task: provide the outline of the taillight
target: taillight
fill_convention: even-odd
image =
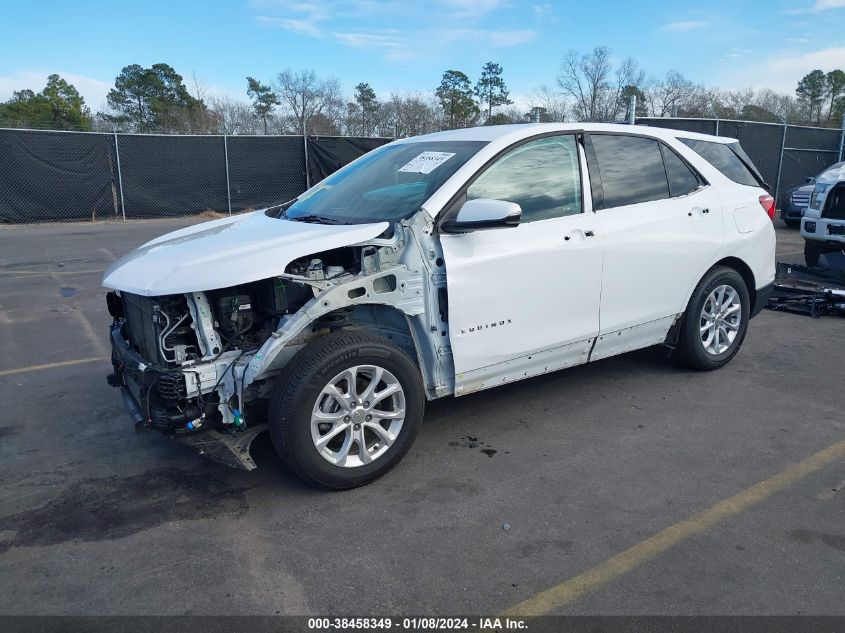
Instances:
[[[771,220],[774,220],[775,212],[775,202],[774,198],[769,194],[759,196],[759,202]]]

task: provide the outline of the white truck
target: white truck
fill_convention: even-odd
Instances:
[[[805,261],[808,266],[816,266],[821,254],[845,251],[845,161],[833,165],[817,176],[808,207],[801,222],[801,234],[805,241]]]
[[[420,427],[426,400],[463,395],[652,345],[669,345],[687,366],[704,371],[724,366],[740,349],[750,319],[763,307],[775,273],[774,203],[752,163],[734,140],[678,131],[605,124],[530,124],[464,129],[399,140],[368,153],[287,204],[192,226],[150,241],[117,262],[106,273],[114,371],[109,377],[136,423],[181,438],[221,461],[253,469],[248,447],[254,435],[267,427],[284,464],[310,483],[338,490],[366,484],[387,471],[407,452]]]

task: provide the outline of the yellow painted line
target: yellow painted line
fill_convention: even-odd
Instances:
[[[31,366],[14,369],[0,370],[0,377],[57,368],[108,360],[103,356],[98,356],[79,359]]]
[[[519,616],[532,616],[548,614],[558,610],[583,596],[599,589],[654,558],[681,542],[767,499],[771,496],[831,463],[845,457],[845,439],[770,477],[769,478],[687,519],[677,523],[590,569],[517,604],[506,611],[504,615]]]

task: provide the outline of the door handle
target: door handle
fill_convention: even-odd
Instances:
[[[695,207],[688,212],[688,216],[691,217],[693,216],[693,212],[698,211],[702,214],[709,214],[709,208],[705,208]]]
[[[595,236],[594,230],[588,230],[576,229],[571,232],[565,235],[564,238],[565,241],[569,241],[573,235],[580,234],[586,238]]]

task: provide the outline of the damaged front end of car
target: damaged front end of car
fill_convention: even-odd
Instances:
[[[282,387],[278,377],[294,355],[313,339],[341,329],[375,331],[405,348],[418,362],[430,399],[453,391],[453,368],[446,327],[445,276],[439,246],[432,237],[430,219],[423,213],[389,226],[371,226],[369,239],[357,241],[362,235],[360,228],[346,237],[354,243],[338,247],[343,238],[321,239],[346,227],[309,227],[316,237],[308,238],[299,222],[268,218],[258,211],[252,217],[222,225],[220,231],[200,228],[143,246],[150,252],[131,255],[108,271],[103,284],[113,289],[106,297],[112,319],[111,334],[113,373],[108,376],[109,384],[120,389],[124,405],[139,430],[156,430],[191,445],[217,462],[249,470],[256,467],[249,450],[252,440],[266,428],[267,403],[274,389]],[[243,272],[234,276],[219,270],[212,278],[244,281],[222,288],[211,287],[206,265],[190,276],[188,259],[222,246],[224,238],[236,252],[246,231],[298,231],[306,237],[296,241],[296,247],[267,243],[262,259],[240,267]],[[156,280],[146,283],[127,282],[145,270],[145,259]],[[164,257],[169,263],[167,271],[155,268]],[[275,266],[277,273],[264,277]]]

